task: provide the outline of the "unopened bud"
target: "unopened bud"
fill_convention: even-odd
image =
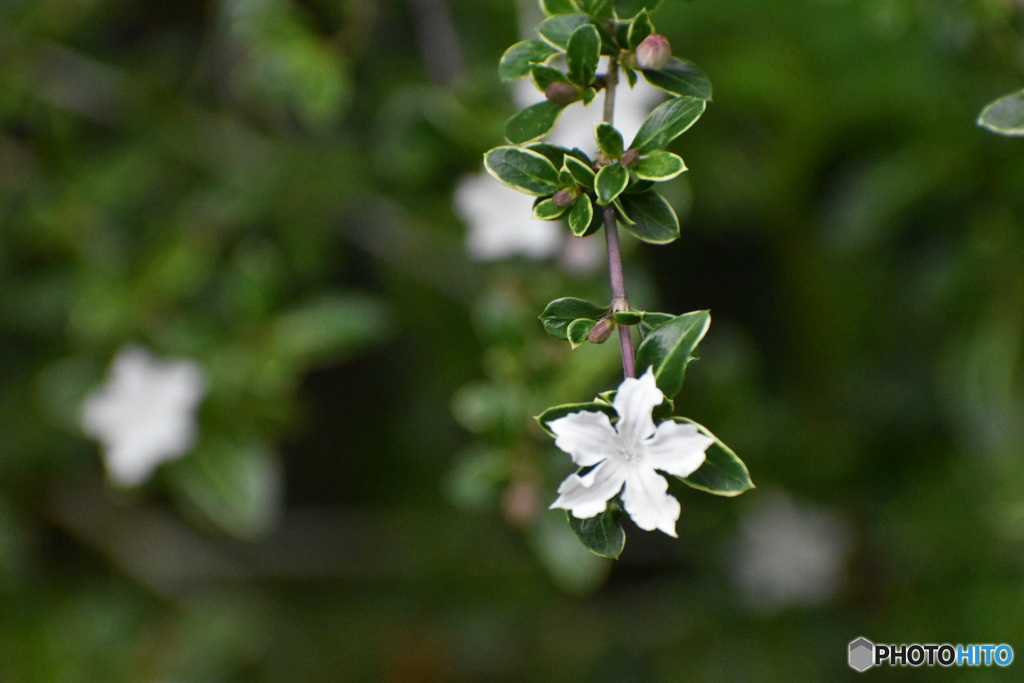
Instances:
[[[588,340],[592,343],[599,344],[604,342],[608,339],[615,327],[615,323],[611,317],[607,316],[599,320],[593,328],[587,333]]]
[[[636,148],[630,148],[623,153],[619,160],[621,165],[627,168],[631,167],[639,158],[640,155]]]
[[[577,194],[575,190],[571,188],[564,188],[559,190],[552,196],[552,200],[555,206],[559,208],[566,208],[573,204],[576,198]]]
[[[559,81],[555,81],[547,86],[545,90],[545,96],[547,100],[557,105],[564,106],[568,105],[580,99],[580,93],[578,87],[570,83]]]
[[[638,68],[655,70],[663,68],[672,56],[670,42],[661,34],[650,34],[636,47],[636,60]]]

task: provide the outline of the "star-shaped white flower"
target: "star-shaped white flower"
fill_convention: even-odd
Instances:
[[[184,456],[194,445],[197,431],[195,412],[205,393],[206,383],[202,369],[193,361],[158,361],[143,347],[130,347],[121,351],[113,361],[108,382],[87,397],[82,408],[82,426],[84,431],[101,442],[104,449],[104,460],[110,480],[125,486],[134,486],[146,481],[160,464]]]
[[[688,476],[703,464],[706,450],[715,440],[699,432],[695,425],[667,420],[655,425],[651,413],[665,398],[657,387],[653,371],[649,369],[640,379],[626,378],[620,386],[613,403],[620,419],[613,425],[605,412],[581,411],[550,421],[547,426],[556,436],[555,445],[569,454],[577,465],[592,468],[583,475],[571,474],[558,488],[559,496],[550,507],[569,510],[577,518],[595,517],[606,509],[608,501],[621,491],[624,509],[642,530],[658,529],[675,538],[675,525],[680,513],[680,505],[677,499],[667,493],[668,482],[657,470],[680,477]]]

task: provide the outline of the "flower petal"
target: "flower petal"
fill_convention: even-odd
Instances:
[[[666,479],[648,466],[630,467],[626,476],[625,487],[622,496],[623,506],[636,525],[642,529],[649,531],[656,528],[671,536],[676,537],[675,525],[681,510],[678,500],[667,493],[668,483]]]
[[[619,449],[619,437],[606,414],[594,411],[582,411],[575,413],[571,413],[548,423],[548,427],[556,436],[555,445],[570,455],[576,464],[583,467],[595,465]]]
[[[607,502],[621,490],[624,480],[624,469],[615,461],[606,460],[582,477],[575,473],[566,478],[559,487],[559,497],[550,505],[550,509],[565,509],[571,511],[574,516],[581,519],[593,517],[604,511],[607,506]]]
[[[685,477],[697,470],[704,462],[706,450],[715,440],[699,432],[696,426],[690,423],[680,423],[667,420],[659,424],[653,438],[643,442],[644,455],[643,460],[644,465],[676,476]]]
[[[613,403],[619,417],[616,427],[623,442],[628,445],[637,445],[639,441],[654,434],[655,426],[652,417],[652,409],[664,401],[664,395],[657,386],[652,368],[648,369],[639,379],[627,378],[620,385]]]

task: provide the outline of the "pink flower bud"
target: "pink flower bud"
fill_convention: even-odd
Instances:
[[[655,70],[663,68],[672,56],[670,42],[661,34],[650,34],[636,47],[636,60],[638,68]]]
[[[554,193],[552,200],[555,206],[559,208],[566,208],[573,204],[578,193],[572,188],[563,188]]]
[[[610,316],[606,316],[598,321],[596,325],[588,332],[588,340],[592,343],[599,344],[604,342],[608,339],[615,327],[615,323]]]
[[[570,83],[560,81],[556,81],[547,86],[545,90],[545,96],[547,100],[557,105],[564,106],[568,105],[580,99],[580,93],[578,87]]]

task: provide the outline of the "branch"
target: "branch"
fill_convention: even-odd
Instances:
[[[614,206],[610,205],[603,208],[603,217],[608,255],[612,312],[628,310],[629,305],[626,293],[620,245],[618,235],[616,214]],[[614,58],[610,58],[606,78],[606,91],[604,105],[604,121],[610,125],[614,122],[615,97],[618,80],[618,63]],[[626,325],[618,325],[623,370],[625,377],[635,377],[635,362],[631,332],[631,327]]]

